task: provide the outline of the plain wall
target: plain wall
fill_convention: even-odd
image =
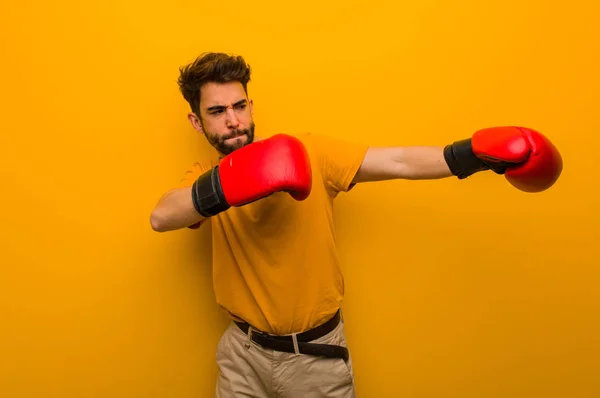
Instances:
[[[312,131],[375,145],[442,145],[467,137],[480,127],[513,124],[537,128],[555,143],[564,157],[564,175],[550,191],[529,195],[512,188],[502,176],[482,172],[465,181],[394,181],[361,185],[339,199],[335,212],[347,289],[344,311],[360,397],[458,398],[600,397],[599,196],[598,192],[600,7],[593,1],[395,1],[211,2],[69,1],[4,2],[0,8],[1,57],[0,254],[0,396],[4,398],[57,397],[212,397],[216,373],[214,350],[228,320],[215,303],[211,282],[210,228],[160,234],[150,230],[149,215],[158,198],[177,181],[194,161],[211,153],[209,147],[187,122],[188,107],[177,90],[178,68],[206,50],[242,54],[254,69],[249,95],[254,99],[257,131],[264,135]]]

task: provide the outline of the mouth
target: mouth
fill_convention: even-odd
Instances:
[[[227,140],[224,141],[230,141],[235,140],[241,138],[245,136],[245,134],[240,134],[235,136],[225,139]]]

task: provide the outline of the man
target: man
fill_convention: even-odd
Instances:
[[[330,138],[319,134],[302,134],[294,137],[280,133],[268,138],[254,136],[253,101],[248,98],[247,84],[250,80],[250,68],[242,57],[208,52],[180,70],[179,87],[191,110],[187,117],[194,129],[203,134],[219,155],[219,160],[196,162],[177,185],[160,199],[151,216],[152,229],[160,232],[197,227],[210,220],[212,226],[214,288],[217,300],[233,320],[218,344],[217,361],[219,372],[216,389],[216,397],[353,397],[355,393],[351,357],[347,348],[340,310],[344,289],[336,248],[332,212],[333,201],[339,193],[349,191],[356,183],[397,179],[437,179],[455,176],[461,179],[487,169],[503,175],[516,187],[527,192],[543,191],[553,185],[561,173],[562,161],[557,149],[541,134],[531,129],[512,127],[499,127],[480,130],[470,137],[442,147],[397,147],[375,148]]]

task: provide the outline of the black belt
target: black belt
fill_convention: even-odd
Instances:
[[[349,357],[349,352],[346,347],[334,345],[310,343],[309,342],[324,336],[334,330],[340,322],[341,317],[339,310],[330,320],[312,329],[296,335],[299,353],[315,356],[320,356],[330,358],[341,358],[346,361]],[[279,351],[291,353],[295,353],[294,344],[292,336],[277,336],[268,334],[252,328],[251,340],[264,347]],[[246,335],[248,332],[250,325],[244,322],[234,322]]]

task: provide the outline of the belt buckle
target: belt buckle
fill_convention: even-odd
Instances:
[[[247,332],[248,338],[246,344],[246,348],[250,349],[251,343],[252,341],[260,346],[263,346],[260,342],[255,339],[255,337],[259,337],[265,339],[273,339],[272,335],[269,334],[258,329],[253,328],[250,324],[248,328],[248,334]]]

